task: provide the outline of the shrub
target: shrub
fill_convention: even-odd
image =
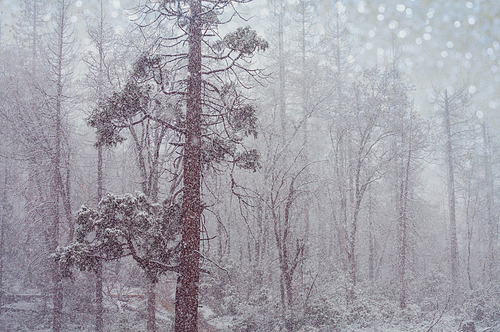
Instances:
[[[306,324],[317,327],[323,326],[336,327],[340,328],[340,326],[342,319],[342,315],[339,310],[335,309],[334,305],[326,298],[319,298],[308,305],[305,309],[305,315],[304,319]]]

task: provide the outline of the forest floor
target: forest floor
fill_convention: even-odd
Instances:
[[[450,313],[444,313],[442,316],[420,321],[398,322],[393,324],[381,323],[367,321],[364,327],[355,324],[332,327],[320,327],[304,326],[296,332],[438,332],[500,332],[500,321],[484,327],[480,322],[466,321]],[[0,332],[50,332],[50,316],[51,308],[40,297],[33,301],[20,301],[4,305],[0,314]],[[119,313],[111,307],[107,307],[106,319],[109,331],[129,332],[144,331],[145,327],[145,313],[140,309],[145,304],[143,299],[135,299],[125,305]],[[199,332],[224,332],[243,331],[237,327],[241,317],[233,316],[216,317],[209,307],[203,307],[200,311],[200,323]],[[79,312],[74,307],[71,313],[68,308],[65,315],[64,331],[70,332],[83,331],[93,331],[93,321],[91,312]],[[157,322],[158,332],[169,332],[173,324],[173,313],[159,306],[157,313]],[[460,327],[467,323],[475,325],[475,330],[464,330]],[[253,332],[251,328],[244,332]]]

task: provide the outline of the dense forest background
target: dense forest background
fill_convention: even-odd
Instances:
[[[203,91],[201,168],[202,172],[201,266],[199,331],[500,331],[499,175],[500,1],[395,0],[380,1],[260,0],[250,2],[212,1],[226,5],[204,25]],[[0,331],[171,331],[173,327],[180,203],[183,197],[183,163],[186,129],[186,99],[184,95],[186,47],[179,34],[188,24],[177,18],[173,24],[155,1],[1,0],[0,9]],[[91,220],[101,221],[89,228]]]

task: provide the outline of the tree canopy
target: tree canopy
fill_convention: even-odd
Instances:
[[[53,258],[59,263],[65,277],[71,276],[71,268],[75,267],[83,271],[96,271],[100,260],[111,261],[131,256],[145,272],[151,281],[156,282],[159,275],[169,271],[177,271],[178,255],[178,245],[180,241],[180,205],[172,202],[152,203],[143,193],[129,194],[118,196],[107,193],[102,199],[97,209],[84,206],[77,212],[74,242],[64,247],[59,246]]]

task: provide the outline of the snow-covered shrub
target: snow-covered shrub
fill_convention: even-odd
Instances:
[[[487,326],[491,326],[500,321],[500,290],[498,286],[496,287],[489,287],[474,291],[469,293],[467,298],[464,302],[463,306],[466,317]]]
[[[392,323],[394,318],[397,313],[399,309],[400,311],[398,304],[394,301],[384,299],[377,302],[378,306],[378,310],[374,312],[377,316],[378,313],[379,319],[383,322],[388,323]]]
[[[420,305],[422,312],[433,312],[445,306],[448,301],[453,288],[451,279],[441,271],[433,270],[422,280],[418,294],[415,300]]]
[[[238,316],[236,323],[234,324],[233,331],[238,332],[265,332],[280,331],[281,314],[281,310],[278,299],[274,297],[272,291],[266,288],[262,288],[250,296],[249,301],[240,303],[238,307]]]
[[[92,327],[92,323],[94,322],[94,305],[93,303],[95,290],[94,289],[95,284],[93,275],[86,273],[79,273],[74,275],[72,281],[64,280],[63,292],[65,319],[66,319],[73,324],[80,327]]]
[[[394,315],[392,323],[396,325],[405,325],[418,322],[420,320],[421,314],[421,307],[415,304],[412,304],[407,306],[403,311],[399,308],[395,311],[395,315]]]
[[[231,261],[224,260],[218,263],[219,267],[217,267],[209,263],[203,268],[211,272],[207,274],[202,274],[202,282],[200,286],[200,294],[201,302],[209,305],[212,311],[218,316],[232,316],[237,315],[237,307],[240,302],[237,289],[234,284],[235,268]]]
[[[322,297],[318,299],[313,301],[306,306],[304,316],[304,322],[308,325],[315,327],[328,326],[332,328],[330,330],[334,331],[339,329],[342,319],[342,313],[327,299]]]
[[[352,304],[347,308],[345,315],[345,320],[348,325],[353,325],[361,327],[369,327],[373,323],[375,316],[373,312],[371,307],[365,302],[367,301],[362,301],[358,299]]]
[[[265,319],[265,317],[261,317],[257,315],[246,315],[234,325],[233,331],[238,332],[266,332],[279,331],[276,321]]]

